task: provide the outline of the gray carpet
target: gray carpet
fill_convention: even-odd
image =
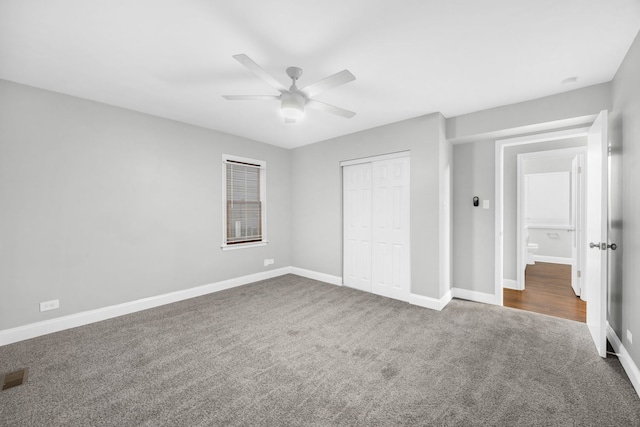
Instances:
[[[354,425],[636,426],[640,425],[640,401],[616,358],[599,359],[584,324],[522,311],[456,300],[439,312],[337,286],[289,275],[18,343],[0,347],[0,372],[5,373],[24,367],[30,367],[28,383],[0,392],[0,426],[73,426]]]

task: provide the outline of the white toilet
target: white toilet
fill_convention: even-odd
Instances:
[[[530,243],[529,240],[529,236],[528,229],[525,228],[525,239],[527,247],[526,262],[527,264],[531,265],[535,264],[534,257],[534,253],[538,250],[539,246],[537,243]]]

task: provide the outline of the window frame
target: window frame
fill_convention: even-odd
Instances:
[[[254,247],[264,246],[268,243],[267,236],[267,209],[266,186],[266,163],[265,161],[226,154],[222,154],[222,239],[221,250],[233,250]],[[260,187],[261,217],[261,240],[241,243],[228,243],[227,228],[227,163],[243,163],[259,167],[260,173],[259,183]]]

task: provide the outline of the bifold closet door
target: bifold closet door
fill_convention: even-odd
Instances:
[[[343,195],[344,251],[343,282],[347,286],[366,291],[371,292],[371,241],[372,237],[371,224],[371,190],[372,186],[371,171],[371,162],[343,167]]]
[[[410,161],[409,157],[404,157],[372,163],[373,196],[372,207],[372,292],[381,295],[402,300],[408,300],[410,289],[410,235],[409,231],[410,205],[409,189],[410,183],[409,175]]]
[[[410,208],[410,157],[399,158],[377,161],[343,167],[344,251],[344,285],[401,300],[407,300],[410,292],[410,236],[409,232]]]

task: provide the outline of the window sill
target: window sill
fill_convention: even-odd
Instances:
[[[228,245],[226,244],[221,245],[221,249],[224,251],[241,249],[255,247],[266,246],[268,242],[269,241],[263,241],[261,242],[255,242],[243,244]]]

